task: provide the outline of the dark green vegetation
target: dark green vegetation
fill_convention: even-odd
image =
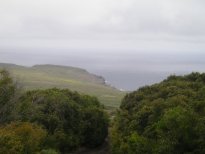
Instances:
[[[19,85],[21,85],[24,90],[46,89],[50,88],[54,88],[54,87],[62,89],[67,88],[72,90],[73,91],[78,91],[79,93],[91,95],[97,97],[106,107],[110,108],[114,108],[119,107],[121,99],[126,94],[110,86],[105,84],[105,80],[101,77],[90,73],[83,69],[72,67],[63,66],[47,65],[36,65],[32,67],[26,67],[12,64],[8,64],[0,63],[0,69],[7,69],[11,74],[14,79],[17,80]]]
[[[100,150],[108,152],[109,148],[107,144],[103,144],[108,134],[108,117],[104,110],[104,106],[100,104],[97,98],[87,95],[80,94],[66,89],[60,89],[54,88],[50,89],[32,90],[21,92],[15,84],[7,71],[0,71],[0,154],[65,154],[73,152],[81,152],[81,149],[87,148],[92,149],[101,145],[106,150],[100,149]],[[125,96],[119,109],[111,125],[111,132],[109,137],[112,151],[113,154],[205,154],[205,74],[194,73],[184,76],[171,76],[159,84],[144,87]]]
[[[118,113],[116,116],[113,126],[111,135],[112,145],[112,150],[114,154],[146,154],[186,154],[205,154],[205,74],[193,73],[185,76],[171,76],[162,82],[154,85],[141,88],[137,91],[127,94],[123,100]]]
[[[7,71],[1,71],[0,74],[0,153],[9,154],[37,154],[35,153],[45,154],[68,153],[75,150],[79,147],[86,147],[93,148],[102,144],[104,141],[108,133],[108,119],[107,115],[104,111],[104,108],[95,97],[84,95],[64,89],[56,89],[58,88],[43,90],[38,90],[28,91],[24,93],[18,93],[18,90],[9,75]]]

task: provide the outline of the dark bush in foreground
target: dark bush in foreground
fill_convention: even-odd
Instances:
[[[131,154],[144,153],[151,154],[149,153],[164,154],[182,154],[184,153],[205,154],[205,74],[194,73],[184,76],[171,76],[166,80],[158,84],[141,88],[139,90],[126,95],[122,102],[120,109],[116,117],[113,125],[111,137],[112,141],[112,150],[114,154],[122,154],[126,153]]]
[[[46,131],[37,125],[26,122],[21,123],[17,122],[12,122],[12,123],[0,128],[0,153],[3,154],[32,154],[38,152],[41,148],[40,146],[42,145],[46,137]]]
[[[81,95],[76,92],[72,92],[68,90],[50,89],[46,90],[40,90],[30,91],[23,95],[20,99],[17,107],[18,115],[18,119],[22,121],[27,121],[41,125],[47,130],[48,136],[45,145],[46,147],[51,148],[56,147],[54,148],[64,153],[71,151],[75,149],[80,146],[84,146],[93,147],[97,146],[103,143],[107,135],[108,123],[108,119],[106,115],[103,110],[103,108],[95,97],[85,95]]]

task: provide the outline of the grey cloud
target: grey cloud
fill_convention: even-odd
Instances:
[[[140,51],[149,50],[154,52],[166,50],[183,51],[189,50],[198,51],[204,50],[205,34],[205,19],[203,16],[205,13],[204,7],[205,1],[201,0],[115,0],[88,0],[84,1],[80,0],[30,0],[7,0],[0,2],[0,43],[1,47],[11,46],[14,47],[38,47],[72,49],[114,50],[135,50]]]
[[[69,38],[70,36],[81,35],[102,35],[105,33],[116,35],[116,37],[122,33],[149,33],[167,33],[170,35],[183,35],[187,34],[200,35],[205,35],[205,18],[203,18],[205,2],[201,0],[183,0],[179,1],[175,0],[140,0],[136,1],[132,0],[90,0],[86,1],[74,0],[76,1],[68,0],[63,0],[59,1],[55,0],[40,0],[42,1],[20,0],[16,1],[12,0],[2,1],[0,3],[2,7],[1,11],[0,22],[1,22],[0,31],[1,36],[6,36],[10,33],[9,37],[16,36],[37,36],[41,37],[45,36],[49,37],[62,36]]]

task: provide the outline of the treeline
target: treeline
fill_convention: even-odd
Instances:
[[[123,100],[114,122],[111,134],[112,153],[115,154],[186,154],[205,154],[205,74],[194,73],[184,76],[171,76],[162,82],[151,86],[147,86],[129,94],[127,94]]]
[[[67,90],[53,89],[28,91],[23,93],[19,91],[16,85],[10,77],[7,71],[0,71],[0,154],[56,154],[60,153],[64,154],[72,152],[82,146],[92,148],[101,145],[104,141],[108,134],[108,117],[103,107],[96,98]],[[112,154],[205,154],[205,74],[194,73],[184,76],[171,76],[162,82],[151,86],[146,86],[126,95],[122,101],[121,105],[110,125],[110,133],[109,137]]]
[[[0,153],[3,154],[46,154],[69,153],[82,146],[85,147],[93,148],[102,144],[107,136],[108,132],[108,117],[103,107],[96,98],[86,95],[82,95],[76,92],[73,92],[69,90],[52,89],[28,91],[24,93],[20,92],[16,84],[15,84],[7,71],[0,71]]]

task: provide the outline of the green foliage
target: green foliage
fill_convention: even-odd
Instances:
[[[84,140],[84,144],[89,147],[95,147],[100,145],[105,141],[103,140],[107,137],[108,131],[108,119],[107,115],[100,111],[101,110],[95,107],[91,107],[89,108],[84,110],[83,115],[83,123],[84,127],[83,132]]]
[[[76,149],[77,147],[82,146],[94,147],[99,145],[103,143],[107,135],[108,123],[108,118],[103,110],[103,107],[95,97],[85,95],[81,95],[76,92],[72,92],[68,90],[61,90],[54,88],[56,89],[41,90],[29,91],[20,97],[19,101],[16,107],[18,118],[19,120],[24,121],[34,122],[43,126],[47,130],[48,134],[46,141],[44,146],[48,148],[53,148],[62,152],[62,153],[66,153]]]
[[[16,133],[12,132],[11,132],[1,128],[0,131],[0,153],[5,154],[19,154],[23,152],[23,144],[22,146],[21,141],[19,137],[14,134]]]
[[[13,82],[13,81],[8,72],[9,71],[3,70],[1,71],[0,72],[0,124],[8,122],[11,118],[11,111],[13,106],[14,100],[15,102],[14,97],[16,90],[16,86]]]
[[[96,97],[92,97],[88,95],[82,95],[77,92],[73,92],[67,89],[61,90],[56,88],[52,89],[28,91],[23,93],[17,93],[15,84],[7,71],[4,70],[0,72],[0,126],[2,126],[0,129],[0,153],[11,154],[24,154],[41,153],[58,153],[55,151],[59,151],[62,153],[68,153],[81,146],[94,147],[101,145],[107,136],[108,132],[108,117],[104,111],[104,107],[101,105]],[[19,94],[19,96],[15,95]]]
[[[0,153],[9,154],[34,154],[38,151],[39,151],[41,147],[40,147],[43,143],[46,136],[46,131],[44,130],[40,127],[34,124],[28,123],[29,122],[19,123],[14,122],[12,123],[0,128]]]
[[[9,101],[14,94],[15,87],[13,83],[12,79],[9,75],[9,74],[6,70],[2,70],[1,72],[0,70],[0,96],[1,94],[0,100],[0,104],[1,106],[5,104],[5,103]]]
[[[132,154],[151,153],[161,154],[168,153],[166,154],[181,153],[194,153],[201,154],[205,153],[205,87],[205,74],[195,73],[184,76],[171,76],[162,82],[154,85],[141,88],[139,90],[126,95],[123,100],[114,122],[111,132],[111,138],[112,152],[117,154],[126,153]]]

